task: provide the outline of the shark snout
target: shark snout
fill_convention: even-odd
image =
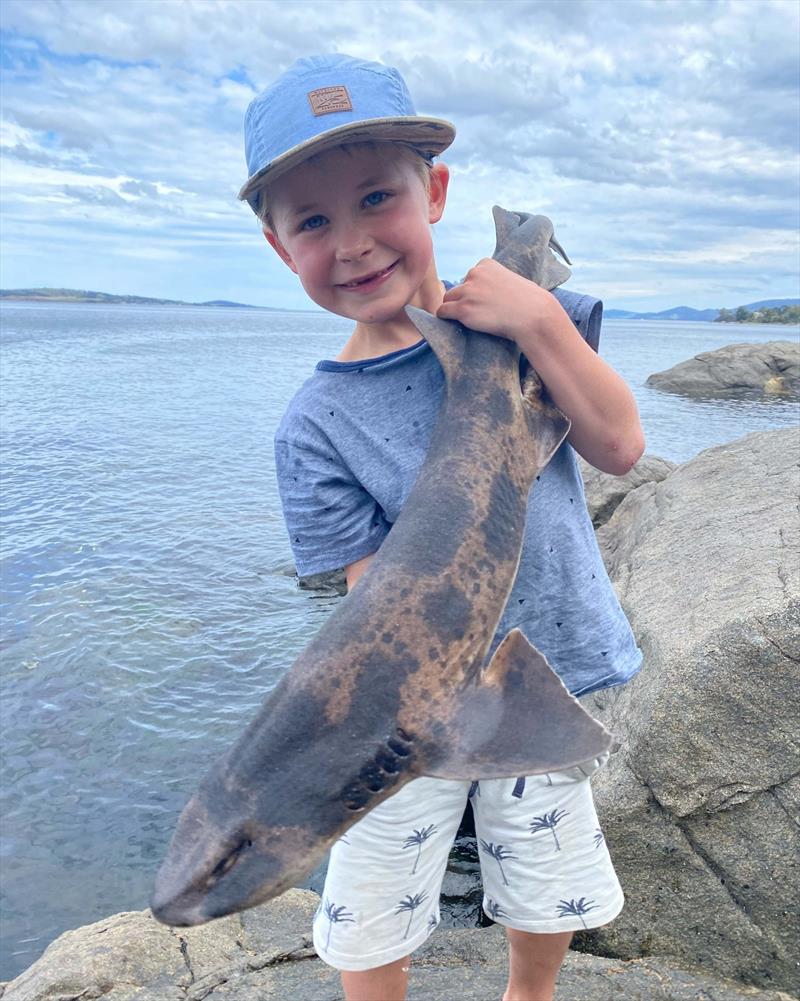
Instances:
[[[193,866],[185,858],[171,850],[158,873],[150,908],[158,921],[174,926],[192,926],[250,907],[282,891],[287,885],[286,874],[280,860],[257,844],[247,835],[212,843],[205,847],[203,864]]]
[[[255,832],[253,822],[243,818],[223,825],[215,823],[210,801],[204,795],[196,795],[187,805],[181,815],[173,838],[156,878],[151,904],[152,913],[161,922],[174,926],[192,926],[249,906],[255,890],[262,892],[280,880],[280,865],[270,852],[263,850],[264,839]]]

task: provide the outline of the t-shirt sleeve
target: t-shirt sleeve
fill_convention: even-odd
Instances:
[[[390,527],[379,505],[354,477],[334,451],[324,452],[275,438],[275,458],[278,486],[286,525],[298,574],[303,576],[344,567],[376,551],[388,534]]]
[[[594,351],[598,352],[601,329],[603,310],[603,305],[601,301],[591,296],[556,287],[552,293],[568,314],[584,339]]]

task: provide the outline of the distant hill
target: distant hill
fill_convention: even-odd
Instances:
[[[613,309],[604,310],[604,318],[617,319],[673,320],[696,321],[706,321],[713,322],[719,316],[720,308],[699,310],[684,306],[680,306],[657,312],[641,312]],[[742,307],[750,312],[760,309],[800,305],[800,299],[792,298],[767,300],[746,304]]]
[[[0,290],[0,299],[19,301],[38,301],[119,304],[148,305],[194,306],[222,308],[241,308],[283,312],[288,311],[270,307],[256,306],[224,300],[216,300],[199,303],[192,303],[179,300],[164,299],[127,295],[117,295],[94,291],[57,288],[32,288],[30,289],[20,289]]]

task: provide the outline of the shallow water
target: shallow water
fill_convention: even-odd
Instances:
[[[208,764],[234,737],[337,600],[297,590],[272,474],[272,434],[287,401],[318,358],[335,356],[349,323],[320,313],[271,313],[252,310],[3,303],[0,381],[2,412],[2,719],[2,978],[11,977],[32,962],[59,932],[121,910],[143,908],[176,816]],[[648,374],[732,341],[797,338],[798,328],[610,320],[604,326],[602,353],[631,383],[639,404],[650,452],[678,461],[747,432],[798,424],[798,406],[784,402],[695,402],[659,393],[643,385]]]

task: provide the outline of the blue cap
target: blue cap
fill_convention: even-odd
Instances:
[[[438,155],[451,144],[455,136],[455,127],[447,121],[417,115],[407,88],[398,71],[391,67],[338,54],[327,54],[301,58],[250,103],[244,121],[245,148],[249,177],[238,196],[258,212],[260,196],[265,185],[314,154],[346,142],[387,141],[406,143],[429,158]]]

